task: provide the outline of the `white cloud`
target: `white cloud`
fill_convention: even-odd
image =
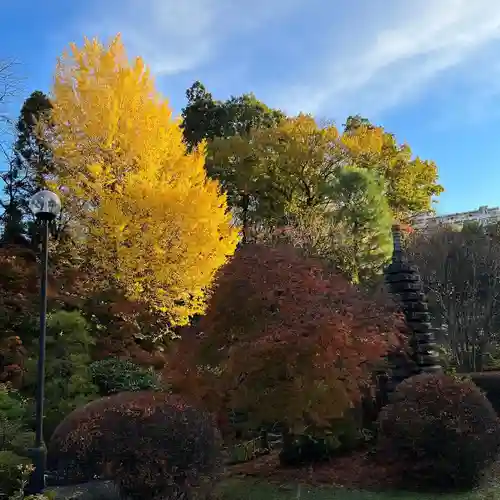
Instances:
[[[82,28],[87,35],[90,31],[101,36],[112,36],[120,32],[130,53],[141,55],[156,74],[162,76],[189,70],[210,63],[222,43],[230,43],[231,36],[250,31],[292,10],[302,0],[275,0],[269,4],[262,0],[247,2],[228,0],[109,0],[103,8],[104,2],[96,8],[95,18],[91,20],[88,10]]]
[[[399,105],[424,92],[440,77],[454,72],[456,78],[470,79],[473,96],[480,89],[481,96],[488,95],[483,86],[499,79],[491,77],[492,67],[498,73],[500,53],[491,52],[488,60],[478,56],[500,38],[500,2],[496,0],[418,0],[411,2],[404,0],[344,0],[336,3],[323,0],[237,0],[108,0],[104,3],[94,0],[97,8],[87,7],[83,15],[82,31],[88,35],[111,36],[121,32],[130,55],[141,55],[159,76],[173,75],[186,71],[212,69],[224,81],[232,81],[231,72],[235,70],[224,65],[224,53],[228,48],[237,50],[242,35],[262,33],[257,39],[264,53],[252,61],[245,60],[245,54],[251,54],[255,47],[245,45],[239,64],[250,66],[247,73],[252,80],[244,83],[272,105],[281,107],[291,113],[302,111],[343,119],[347,114],[360,113],[370,116]],[[273,61],[264,50],[268,37],[291,62],[288,74],[273,75]],[[295,44],[273,39],[276,29],[286,30]],[[297,44],[306,50],[307,57],[294,57]],[[297,13],[294,24],[287,25],[287,20]]]
[[[334,112],[337,117],[359,111],[372,115],[394,106],[423,91],[439,76],[451,69],[464,69],[462,78],[467,77],[467,69],[470,64],[477,71],[473,63],[478,53],[500,38],[500,3],[495,0],[421,0],[409,3],[396,0],[386,0],[383,4],[383,12],[365,16],[355,33],[349,33],[348,29],[338,32],[325,41],[325,48],[317,62],[317,68],[308,79],[304,79],[291,87],[288,93],[278,98],[278,102],[290,112],[305,110],[313,113]],[[357,13],[351,11],[346,14],[348,20],[353,21]]]

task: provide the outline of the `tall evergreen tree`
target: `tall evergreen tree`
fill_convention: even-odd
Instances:
[[[197,146],[203,139],[212,139],[222,134],[221,125],[223,121],[223,110],[221,104],[215,100],[210,92],[209,93],[201,82],[197,81],[185,92],[189,104],[182,110],[182,124],[184,139],[190,150]]]
[[[210,141],[217,137],[224,138],[239,135],[243,136],[247,135],[254,129],[271,127],[276,125],[286,116],[279,110],[270,108],[255,97],[252,93],[239,96],[233,96],[225,101],[214,100],[212,94],[208,92],[202,83],[197,81],[185,92],[188,102],[182,113],[183,120],[182,125],[185,141],[190,149],[195,147],[204,139]]]
[[[26,181],[23,187],[25,196],[27,200],[36,192],[46,186],[46,179],[53,171],[53,155],[52,150],[39,127],[39,122],[49,123],[52,105],[48,97],[42,91],[35,91],[24,102],[16,128],[18,134],[14,149],[15,155],[15,162],[18,170],[26,172]]]
[[[1,176],[4,183],[4,198],[2,205],[4,209],[3,220],[4,228],[2,238],[4,242],[16,242],[23,239],[26,233],[30,215],[28,204],[31,196],[46,185],[46,178],[53,170],[53,158],[51,149],[48,144],[43,138],[38,125],[42,120],[47,122],[51,112],[52,106],[47,96],[42,91],[35,91],[27,98],[22,107],[20,115],[16,125],[17,138],[14,144],[12,157],[7,172]]]
[[[22,244],[27,243],[26,236],[26,226],[23,215],[23,197],[22,199],[23,187],[26,182],[26,172],[19,169],[18,163],[13,155],[8,161],[8,169],[2,173],[0,178],[3,182],[3,195],[0,200],[0,204],[3,210],[0,220],[2,224],[0,242],[9,244],[16,243]]]
[[[390,258],[392,246],[391,233],[392,217],[384,191],[384,186],[374,172],[354,167],[346,167],[339,172],[337,181],[333,187],[332,199],[337,207],[332,216],[342,229],[338,235],[336,259],[339,267],[349,276],[354,283],[361,283],[371,279],[379,273]]]

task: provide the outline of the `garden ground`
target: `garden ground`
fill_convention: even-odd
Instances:
[[[391,485],[394,476],[389,467],[376,464],[367,452],[359,452],[349,456],[338,458],[328,463],[300,468],[281,468],[277,454],[273,453],[250,462],[229,467],[220,489],[220,497],[224,500],[330,500],[460,500],[500,500],[500,482],[495,481],[488,487],[480,491],[461,494],[445,495],[435,495],[424,493],[396,492]]]
[[[248,462],[229,467],[226,473],[228,478],[252,478],[278,484],[290,484],[298,482],[315,486],[330,485],[334,484],[351,489],[378,491],[391,488],[397,478],[398,472],[391,470],[387,463],[379,464],[372,460],[369,451],[360,451],[336,458],[328,462],[301,467],[284,467],[280,465],[279,452],[275,451],[269,454]]]
[[[398,492],[375,492],[356,490],[338,487],[299,485],[291,483],[283,484],[274,484],[253,478],[239,478],[231,478],[222,483],[220,490],[220,500],[353,500],[496,500],[500,499],[500,486],[492,486],[481,491],[462,494],[440,495]]]

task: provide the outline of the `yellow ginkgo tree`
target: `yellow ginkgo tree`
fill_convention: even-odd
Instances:
[[[186,152],[179,120],[174,118],[166,100],[157,91],[150,73],[139,57],[130,63],[119,35],[107,47],[96,40],[85,39],[83,46],[71,45],[58,62],[51,99],[53,105],[51,134],[57,167],[54,183],[64,187],[67,209],[81,229],[95,271],[119,286],[131,299],[145,301],[153,308],[167,312],[173,325],[185,324],[191,315],[203,313],[207,289],[211,284],[215,273],[235,250],[238,239],[238,229],[233,226],[227,208],[226,199],[217,182],[206,177],[204,166],[204,145],[191,153]]]

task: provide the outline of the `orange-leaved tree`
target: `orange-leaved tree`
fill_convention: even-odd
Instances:
[[[123,290],[129,300],[139,300],[156,310],[167,313],[171,325],[186,324],[191,315],[204,312],[206,293],[217,270],[235,250],[239,233],[233,226],[226,202],[217,182],[207,178],[204,167],[205,157],[203,144],[195,152],[187,153],[179,120],[174,118],[166,100],[158,92],[148,69],[140,58],[129,61],[120,38],[116,37],[107,47],[95,40],[86,39],[82,47],[74,46],[58,62],[51,98],[52,108],[52,127],[50,131],[56,165],[55,186],[65,186],[64,205],[72,221],[72,229],[80,229],[78,241],[83,241],[95,281]]]
[[[390,344],[397,341],[400,319],[384,306],[369,300],[344,278],[323,268],[320,262],[301,257],[290,247],[269,247],[249,243],[239,248],[231,261],[220,271],[207,313],[200,321],[196,329],[186,332],[169,366],[170,374],[178,388],[202,400],[213,410],[228,408],[247,410],[254,424],[279,421],[295,432],[307,424],[327,425],[330,419],[340,418],[360,395],[360,387],[369,380],[373,367],[385,354]]]

